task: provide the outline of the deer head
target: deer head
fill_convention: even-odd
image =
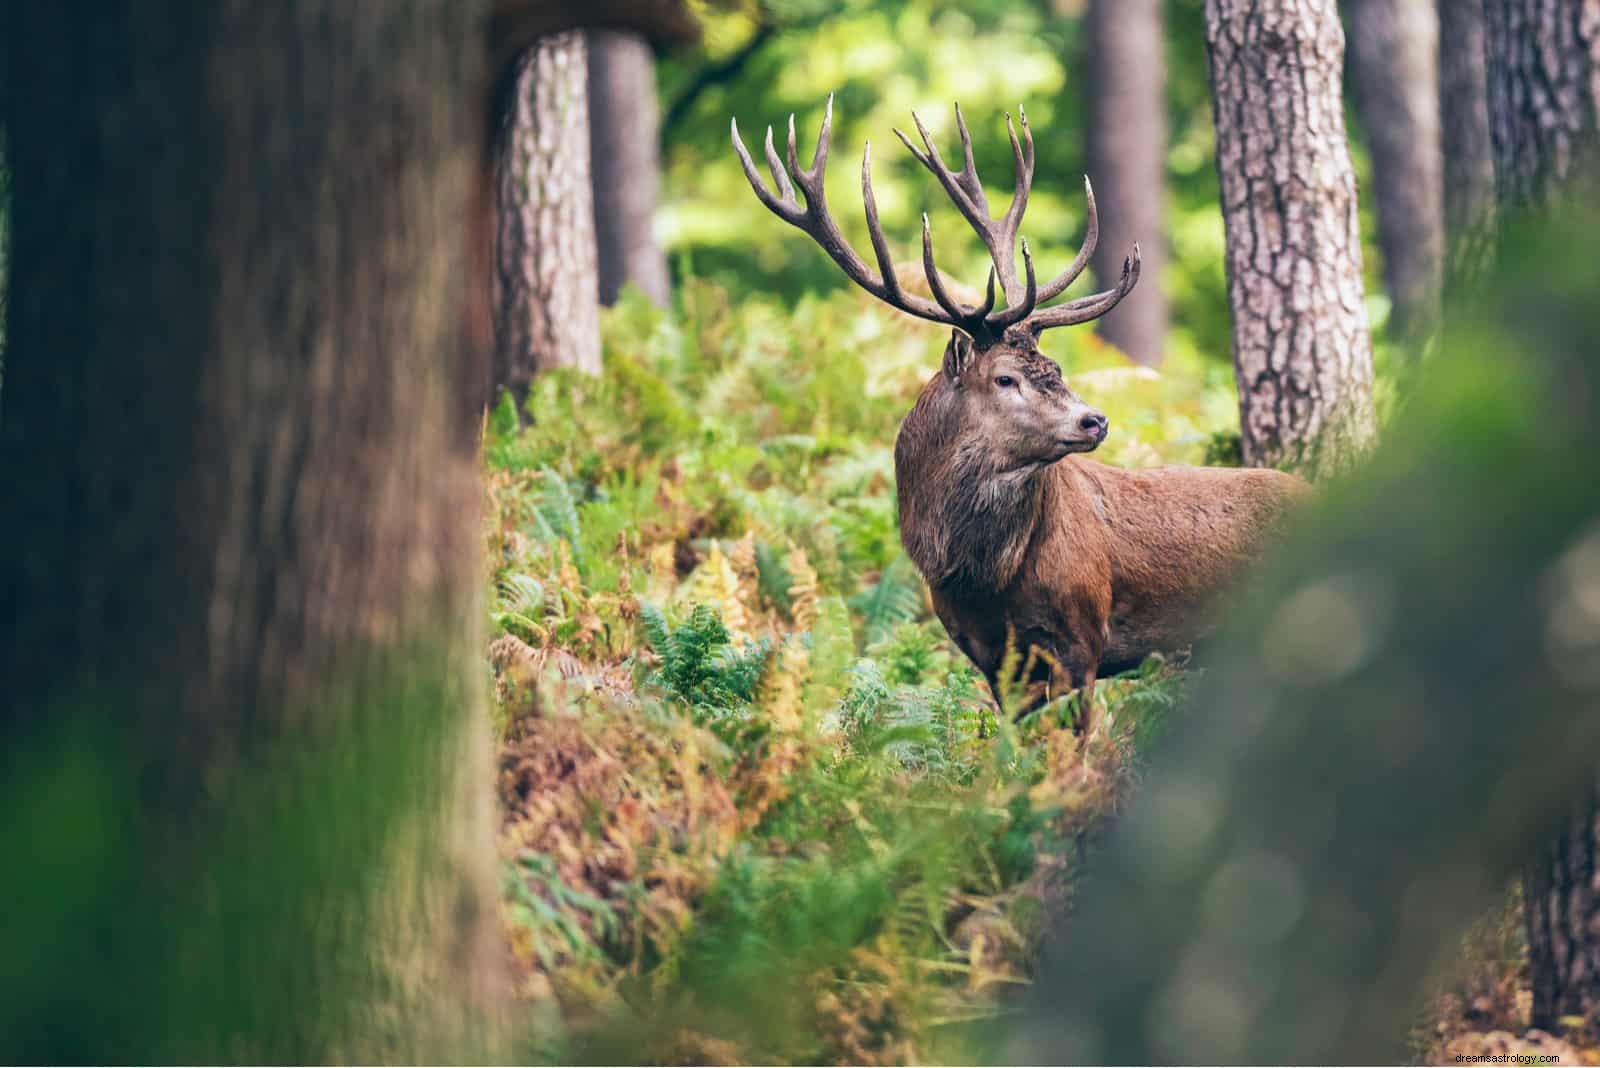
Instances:
[[[1026,239],[1021,239],[1023,278],[1016,274],[1016,247],[1034,173],[1035,149],[1025,114],[1019,109],[1021,138],[1008,115],[1006,121],[1016,166],[1013,198],[1003,217],[993,218],[975,168],[969,132],[958,104],[954,109],[964,157],[961,171],[950,170],[920,119],[913,113],[922,148],[897,129],[896,135],[919,162],[931,172],[988,249],[992,263],[982,306],[968,306],[951,297],[935,264],[929,219],[923,215],[922,252],[924,270],[933,301],[906,291],[896,275],[872,190],[870,141],[865,147],[862,163],[862,198],[878,270],[875,274],[845,239],[825,204],[824,177],[831,136],[831,95],[809,169],[799,165],[793,115],[788,124],[787,167],[778,154],[769,125],[763,147],[778,192],[768,189],[732,121],[732,142],[752,188],[767,209],[812,237],[854,283],[891,307],[954,328],[943,362],[943,386],[934,402],[944,409],[937,421],[953,433],[976,435],[988,445],[997,471],[1030,468],[1097,447],[1107,434],[1107,420],[1068,390],[1058,366],[1038,350],[1038,339],[1044,330],[1091,321],[1114,308],[1137,284],[1140,266],[1138,245],[1125,260],[1119,283],[1111,289],[1049,308],[1041,306],[1063,293],[1085,269],[1098,241],[1098,220],[1092,188],[1086,177],[1087,221],[1085,240],[1074,260],[1055,278],[1040,286]],[[996,310],[996,280],[1007,304]]]

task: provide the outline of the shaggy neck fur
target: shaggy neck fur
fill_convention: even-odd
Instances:
[[[897,486],[902,544],[931,587],[955,587],[977,592],[996,592],[1007,587],[1018,572],[1042,511],[1045,464],[1007,471],[995,471],[989,449],[961,432],[947,381],[936,380],[927,387],[900,429],[895,451]]]

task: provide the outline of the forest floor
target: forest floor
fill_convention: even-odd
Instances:
[[[488,524],[504,916],[526,1010],[530,1059],[665,1063],[970,1063],[1004,1058],[1002,1023],[1027,985],[1048,909],[1068,898],[1085,850],[1140,777],[1141,753],[1180,706],[1185,674],[1159,661],[1099,687],[1108,726],[1084,744],[1070,728],[1072,698],[1015,723],[947,640],[897,539],[891,446],[900,419],[935,366],[944,340],[922,326],[888,320],[848,293],[781,308],[690,283],[671,314],[628,301],[607,316],[604,379],[548,374],[536,384],[523,427],[506,401],[487,427]],[[1102,458],[1128,466],[1225,459],[1235,406],[1228,368],[1176,358],[1159,374],[1135,368],[1084,331],[1053,350],[1077,391],[1105,410],[1115,429]],[[1585,1052],[1527,1032],[1514,921],[1499,916],[1474,934],[1412,1040],[1418,1059],[1450,1064],[1458,1053]]]

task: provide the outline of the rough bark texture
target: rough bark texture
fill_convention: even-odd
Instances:
[[[1592,203],[1599,184],[1595,171],[1600,125],[1600,0],[1486,0],[1484,5],[1489,110],[1499,208],[1502,219],[1534,207],[1569,215],[1574,207]],[[1600,819],[1600,805],[1591,794],[1589,806],[1568,833],[1531,866],[1524,880],[1535,1026],[1555,1029],[1562,1014],[1587,1015],[1600,1000],[1600,925],[1595,925],[1594,834]]]
[[[1529,936],[1529,967],[1533,990],[1532,1026],[1554,1031],[1563,1015],[1594,1019],[1600,1011],[1600,941],[1595,935],[1600,926],[1600,794],[1594,793],[1586,810],[1572,819],[1564,834],[1539,862],[1530,868],[1525,880],[1525,904]]]
[[[478,1027],[469,1009],[490,975],[495,937],[487,733],[479,677],[478,475],[473,428],[457,400],[483,376],[460,351],[466,202],[479,158],[486,4],[449,0],[360,5],[94,1],[15,7],[6,114],[15,207],[0,452],[0,667],[8,862],[22,872],[28,929],[50,932],[33,958],[8,936],[0,1025],[20,1059],[356,1061],[433,1058]],[[95,774],[73,778],[87,751],[100,754]]]
[[[1443,174],[1443,204],[1446,240],[1445,272],[1448,285],[1480,275],[1491,252],[1495,211],[1494,165],[1487,100],[1483,0],[1439,0],[1437,10],[1440,31],[1439,88]]]
[[[1115,285],[1128,250],[1138,241],[1144,266],[1141,283],[1135,293],[1099,321],[1098,332],[1139,363],[1154,365],[1163,357],[1169,309],[1164,281],[1166,258],[1166,124],[1165,69],[1161,0],[1090,0],[1085,17],[1088,76],[1086,83],[1089,118],[1087,146],[1088,169],[1099,207],[1102,231],[1092,268],[1103,286]]]
[[[498,192],[495,288],[496,356],[493,385],[510,389],[520,400],[537,371],[564,365],[597,374],[601,368],[596,268],[595,225],[589,161],[586,49],[581,31],[543,38],[517,63],[496,150]]]
[[[1484,0],[1488,69],[1488,102],[1498,195],[1502,204],[1547,205],[1566,192],[1584,164],[1592,164],[1597,142],[1597,110],[1600,106],[1600,0]],[[1584,177],[1586,190],[1595,189],[1592,173]]]
[[[670,282],[666,259],[652,232],[660,185],[659,120],[653,55],[645,41],[637,36],[608,31],[592,31],[588,38],[588,63],[591,159],[598,261],[599,298],[604,305],[613,304],[624,284],[633,283],[654,303],[665,306],[670,298]]]
[[[1204,11],[1217,135],[1218,168],[1226,236],[1226,263],[1245,460],[1256,465],[1288,464],[1316,469],[1336,466],[1371,443],[1375,435],[1370,337],[1364,306],[1356,185],[1348,154],[1341,95],[1343,37],[1334,0],[1207,0]]]
[[[1391,325],[1394,336],[1413,341],[1424,339],[1437,325],[1443,251],[1442,164],[1440,144],[1438,78],[1439,21],[1432,5],[1418,0],[1346,0],[1350,67],[1353,96],[1370,151],[1383,280],[1392,302]]]

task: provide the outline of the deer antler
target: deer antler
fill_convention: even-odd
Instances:
[[[1015,260],[1018,233],[1034,175],[1035,151],[1025,113],[1020,110],[1021,139],[1007,114],[1007,126],[1015,162],[1015,186],[1011,203],[1003,217],[991,218],[984,190],[975,168],[969,132],[958,104],[955,111],[964,156],[961,171],[950,171],[918,115],[911,114],[924,146],[920,149],[898,128],[894,132],[915,158],[933,174],[989,251],[992,264],[983,306],[971,307],[952,299],[935,264],[929,219],[923,214],[923,265],[934,302],[905,292],[895,274],[870,181],[870,141],[863,153],[862,194],[869,234],[880,271],[877,277],[848,243],[828,212],[822,183],[830,141],[833,97],[831,93],[810,170],[798,166],[794,118],[789,116],[788,169],[778,157],[769,125],[764,149],[778,192],[769,191],[732,121],[732,142],[754,192],[768,209],[811,236],[857,285],[891,306],[921,318],[961,329],[983,347],[998,341],[1008,328],[1020,323],[1036,336],[1045,329],[1089,321],[1111,310],[1136,284],[1139,273],[1138,246],[1125,263],[1121,280],[1115,288],[1042,311],[1037,306],[1059,295],[1082,273],[1095,249],[1099,227],[1092,189],[1086,177],[1087,222],[1085,240],[1076,257],[1060,275],[1040,287],[1026,239],[1021,239],[1025,281],[1017,278]],[[996,278],[1008,305],[994,312]],[[796,198],[795,183],[805,197],[803,208]]]

